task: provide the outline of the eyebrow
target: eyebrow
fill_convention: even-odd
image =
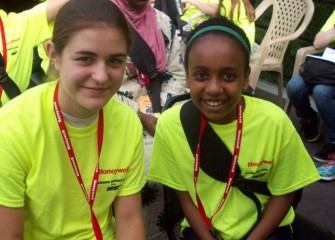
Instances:
[[[220,70],[224,70],[226,71],[231,70],[235,70],[239,68],[239,66],[226,66],[228,67],[220,68]],[[208,69],[210,68],[207,67],[202,65],[199,65],[191,67],[191,69],[195,70]]]
[[[83,55],[96,56],[97,54],[93,52],[89,51],[78,51],[74,53],[80,55],[82,54]],[[125,57],[128,55],[124,53],[115,53],[108,56],[111,57]]]

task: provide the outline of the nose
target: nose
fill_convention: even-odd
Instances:
[[[211,77],[213,78],[209,79],[206,89],[206,92],[209,94],[213,95],[222,93],[223,89],[221,85],[221,84],[220,80],[216,77]]]
[[[96,81],[100,83],[104,82],[104,81],[108,80],[108,73],[106,64],[103,62],[98,62],[93,66],[92,73],[92,78]]]

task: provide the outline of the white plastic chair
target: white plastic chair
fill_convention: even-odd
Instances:
[[[314,7],[312,0],[263,0],[256,9],[256,22],[262,14],[272,6],[272,15],[271,20],[265,35],[258,49],[251,57],[251,71],[249,81],[250,86],[255,92],[261,71],[275,72],[277,76],[278,88],[278,105],[282,107],[283,89],[283,59],[287,48],[290,41],[297,39],[305,30],[313,17]]]

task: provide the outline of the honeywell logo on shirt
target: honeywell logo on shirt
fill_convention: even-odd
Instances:
[[[265,176],[269,173],[269,170],[273,164],[273,162],[268,160],[263,160],[259,162],[248,162],[247,164],[250,169],[248,170],[250,171],[245,172],[245,176],[247,176],[251,178],[259,178]]]
[[[128,172],[129,171],[129,167],[125,168],[121,168],[113,169],[100,169],[100,175],[110,175],[110,174],[114,175],[118,174],[123,173],[123,174]]]
[[[123,175],[129,171],[129,167],[125,168],[107,169],[100,169],[100,175],[103,175],[101,180],[99,182],[100,185],[105,187],[106,191],[118,191],[122,184],[125,178],[125,175]],[[113,175],[115,176],[110,176]]]
[[[263,160],[260,162],[248,162],[248,167],[258,167],[262,165],[271,165],[273,164],[272,161],[267,160]]]

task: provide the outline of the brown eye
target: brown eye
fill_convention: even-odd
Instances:
[[[80,57],[76,59],[76,61],[83,62],[83,63],[87,63],[92,62],[92,58],[88,57]]]
[[[110,58],[108,61],[109,64],[113,66],[117,66],[115,67],[125,64],[125,58],[120,58],[120,57],[118,58]]]
[[[204,72],[197,72],[193,74],[193,78],[196,80],[202,80],[207,79],[207,74]]]
[[[228,72],[223,74],[223,79],[232,80],[236,79],[237,78],[237,74],[232,72]]]

